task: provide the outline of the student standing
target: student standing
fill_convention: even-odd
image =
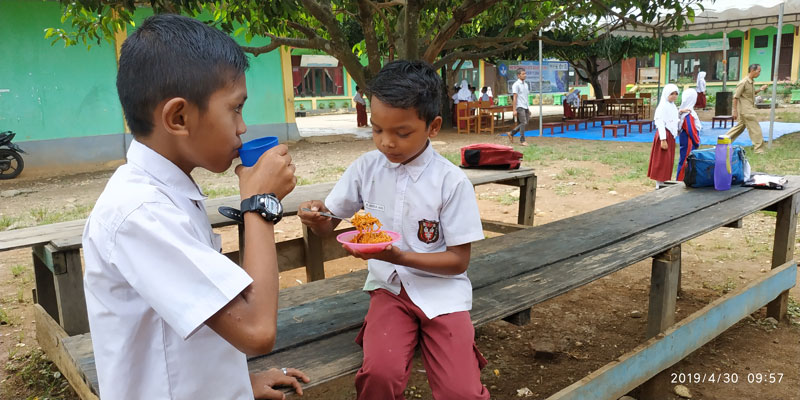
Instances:
[[[512,86],[513,99],[512,104],[514,105],[513,116],[517,118],[518,124],[508,135],[510,143],[513,143],[513,135],[518,131],[520,135],[520,145],[527,146],[525,135],[525,131],[529,120],[530,114],[528,101],[529,95],[529,89],[525,81],[526,77],[526,72],[523,68],[518,69],[516,74],[518,79]]]
[[[679,115],[677,107],[674,103],[678,96],[678,87],[674,84],[667,84],[664,88],[659,102],[654,115],[654,123],[657,128],[653,141],[647,175],[651,179],[656,180],[656,188],[658,189],[664,186],[664,181],[671,179],[675,152],[675,137],[677,136],[679,127]]]
[[[353,100],[356,104],[357,118],[357,127],[368,127],[368,121],[366,109],[366,102],[363,97],[362,89],[358,86],[356,86],[356,95],[354,95]]]
[[[686,159],[692,150],[699,148],[700,143],[699,132],[702,128],[702,124],[697,114],[694,109],[696,102],[699,96],[695,89],[688,89],[682,93],[682,102],[680,106],[679,117],[681,126],[679,136],[680,150],[676,178],[679,181],[684,180],[686,165]]]
[[[706,109],[706,79],[705,81],[706,71],[701,71],[698,73],[696,85],[697,99],[695,107],[701,109]]]
[[[474,190],[464,172],[436,152],[429,142],[441,129],[440,104],[440,78],[429,64],[401,60],[387,64],[370,84],[373,138],[377,150],[364,154],[348,168],[324,202],[318,200],[302,203],[298,214],[302,222],[320,236],[331,234],[340,221],[321,216],[317,211],[330,211],[337,215],[351,215],[363,208],[381,221],[384,229],[400,232],[402,239],[378,253],[366,254],[350,251],[353,256],[368,259],[369,272],[364,288],[370,295],[370,305],[357,341],[364,349],[363,364],[356,375],[357,399],[401,399],[411,372],[411,364],[415,349],[419,346],[434,399],[467,400],[490,399],[489,391],[480,383],[480,369],[487,363],[474,345],[474,330],[470,317],[472,287],[466,272],[470,257],[471,242],[484,239]]]

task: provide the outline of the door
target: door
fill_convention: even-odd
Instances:
[[[786,34],[782,34],[781,39],[780,54],[778,62],[778,74],[777,79],[778,81],[791,79],[791,68],[793,44],[794,35],[790,33]],[[769,78],[771,80],[774,75],[775,64],[773,61],[773,68],[772,73]],[[772,59],[775,60],[775,50],[776,46],[773,46],[773,50]],[[774,43],[777,43],[777,35],[773,37]]]

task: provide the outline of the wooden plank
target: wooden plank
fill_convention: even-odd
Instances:
[[[762,307],[779,293],[794,286],[797,272],[796,263],[790,262],[779,267],[752,283],[713,302],[667,330],[664,334],[650,339],[644,344],[586,377],[551,396],[548,400],[602,400],[619,398],[643,382],[679,361],[717,336],[751,313]]]
[[[55,290],[60,324],[64,329],[68,335],[74,335],[89,332],[88,316],[86,307],[85,294],[83,288],[83,275],[80,252],[79,248],[55,254],[53,257],[59,259],[58,263],[63,263],[63,267],[56,268],[65,272],[54,274],[54,280]]]
[[[77,220],[0,232],[0,252],[8,250],[53,242],[60,242],[58,250],[66,250],[60,246],[79,246],[86,219]],[[336,183],[328,182],[319,184],[299,186],[282,200],[286,216],[296,215],[300,203],[312,199],[324,199]],[[534,175],[534,171],[530,169],[523,169],[507,171],[465,169],[464,171],[474,185],[479,185],[493,183],[497,181],[510,182],[515,182]],[[238,208],[240,204],[240,195],[206,200],[206,210],[210,223],[214,228],[237,224],[235,222],[219,214],[217,210],[219,206],[228,206]]]
[[[742,228],[743,226],[743,220],[740,219],[724,226],[724,227],[735,228]]]
[[[519,180],[524,183],[520,187],[520,193],[518,209],[518,224],[523,225],[533,226],[534,224],[535,205],[536,193],[537,177],[534,175],[524,179]]]
[[[646,332],[646,338],[652,337],[663,331],[668,327],[674,324],[677,295],[677,283],[680,271],[681,257],[681,247],[679,245],[657,255],[653,259],[649,300],[648,322]]]
[[[68,353],[62,340],[68,339],[68,335],[47,313],[40,305],[36,304],[33,306],[36,325],[36,333],[37,341],[39,345],[48,357],[57,366],[59,370],[82,400],[97,400],[98,398],[87,383],[86,375],[82,371],[83,369],[74,361],[78,359]],[[91,342],[87,350],[91,351]],[[90,371],[94,371],[93,367]]]
[[[322,239],[317,235],[306,225],[302,225],[303,241],[303,252],[305,260],[307,282],[325,279],[324,264],[324,255]]]
[[[481,219],[482,227],[484,231],[486,231],[505,234],[518,231],[518,230],[525,229],[531,227],[525,225],[508,223],[496,221]]]
[[[797,224],[798,202],[800,199],[800,195],[795,195],[777,203],[777,211],[772,260],[772,267],[775,268],[792,259],[794,254],[795,243]],[[787,290],[767,306],[767,315],[781,321],[785,319],[788,311],[788,300],[789,294]]]
[[[36,294],[35,298],[38,303],[57,323],[60,321],[59,317],[55,286],[52,269],[52,259],[47,257],[50,253],[45,251],[43,245],[39,245],[34,247],[32,254],[35,282],[36,286],[35,291]]]

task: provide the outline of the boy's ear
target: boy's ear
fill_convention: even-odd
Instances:
[[[166,131],[177,136],[189,136],[189,127],[189,102],[183,98],[177,97],[167,100],[162,109],[161,116],[161,121]]]
[[[441,128],[442,124],[443,121],[441,116],[437,116],[430,124],[428,128],[428,136],[429,138],[433,138],[437,136]]]

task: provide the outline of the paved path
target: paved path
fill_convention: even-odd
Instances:
[[[356,128],[356,116],[354,112],[348,114],[334,114],[303,117],[297,117],[296,122],[301,137],[305,137],[348,134],[367,138],[371,136],[371,128]],[[560,106],[550,106],[546,105],[542,107],[544,115],[560,115],[564,109]],[[535,105],[530,108],[532,117],[538,116],[539,106]],[[512,117],[512,113],[507,112],[504,118],[509,119]]]

